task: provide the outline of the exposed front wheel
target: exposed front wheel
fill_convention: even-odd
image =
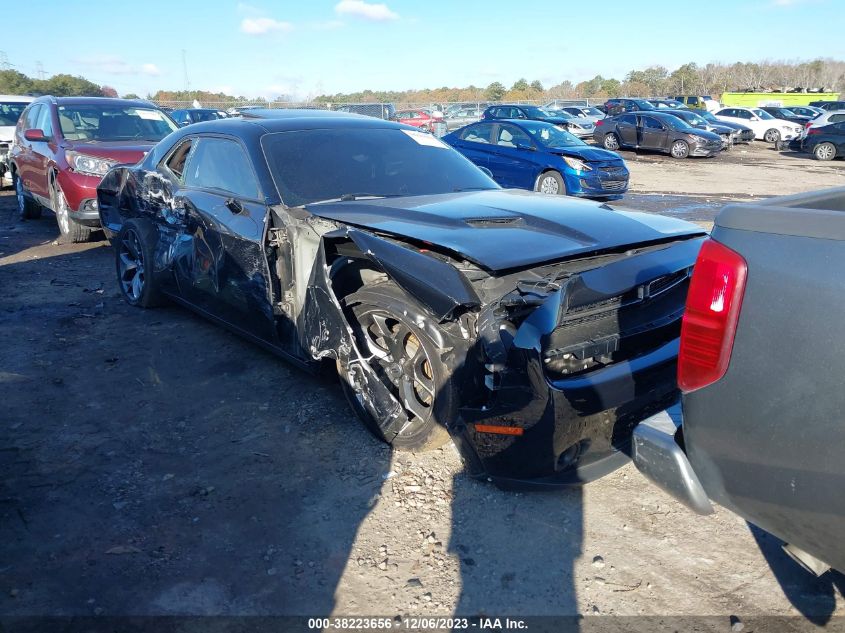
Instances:
[[[16,171],[12,176],[15,190],[19,216],[22,220],[31,219],[40,219],[42,212],[42,206],[28,196],[24,188],[23,182],[18,175]]]
[[[673,158],[679,159],[683,159],[689,156],[690,149],[689,144],[681,140],[677,140],[671,145],[670,153]]]
[[[812,152],[817,160],[828,161],[836,157],[836,147],[831,143],[825,142],[816,146]]]
[[[121,292],[124,298],[130,305],[142,307],[152,307],[161,303],[161,295],[154,274],[153,263],[158,234],[152,222],[142,219],[131,219],[124,224],[113,243],[116,260],[116,271]]]
[[[561,174],[556,171],[548,171],[541,174],[537,179],[535,186],[535,191],[547,194],[566,194],[565,184],[561,175]]]
[[[69,206],[58,182],[54,181],[51,187],[51,203],[61,235],[73,243],[80,243],[89,241],[95,229],[78,223],[71,218]]]
[[[355,368],[338,363],[338,369],[343,387],[352,408],[374,435],[400,449],[417,451],[435,449],[451,439],[444,425],[456,414],[454,388],[448,371],[441,359],[438,347],[424,331],[416,326],[409,316],[419,310],[396,285],[386,282],[363,288],[347,297],[344,302],[361,353],[369,358],[369,364],[379,380],[403,407],[407,420],[394,437],[387,437],[382,429],[386,421],[375,419],[365,403],[369,396],[354,375]]]
[[[775,129],[770,129],[765,132],[764,137],[765,141],[776,144],[780,141],[781,135],[779,131]]]
[[[604,138],[603,144],[605,149],[612,151],[617,151],[620,147],[620,143],[619,139],[615,133],[608,133]]]

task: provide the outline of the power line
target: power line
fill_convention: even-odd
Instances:
[[[5,51],[0,51],[0,70],[11,70],[11,65],[9,62],[8,57]]]
[[[44,70],[42,62],[38,61],[36,63],[36,74],[39,80],[46,80],[46,71]]]

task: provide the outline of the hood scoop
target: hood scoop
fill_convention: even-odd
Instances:
[[[521,226],[525,224],[524,218],[517,216],[511,216],[507,217],[487,217],[465,218],[464,222],[470,226],[488,228]]]

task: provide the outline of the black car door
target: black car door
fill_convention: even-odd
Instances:
[[[263,247],[267,209],[251,162],[240,142],[233,138],[218,136],[193,137],[178,189],[173,194],[173,207],[184,210],[183,237],[178,243],[174,267],[180,295],[204,311],[243,331],[270,342],[275,340],[274,323],[269,292],[269,270]]]
[[[637,117],[635,114],[623,114],[617,118],[616,126],[622,145],[632,147],[638,146]]]
[[[641,133],[639,145],[643,148],[650,149],[666,149],[667,141],[667,133],[666,126],[655,117],[644,115],[640,117],[641,123]]]

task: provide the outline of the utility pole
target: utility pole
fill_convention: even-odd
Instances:
[[[11,65],[9,62],[8,57],[5,51],[0,51],[0,70],[11,70]]]
[[[42,80],[46,79],[46,72],[43,67],[43,65],[41,61],[37,61],[36,64],[36,74],[39,79]]]
[[[183,72],[184,82],[184,90],[188,95],[190,91],[190,84],[189,80],[187,62],[186,53],[186,49],[182,49]]]

